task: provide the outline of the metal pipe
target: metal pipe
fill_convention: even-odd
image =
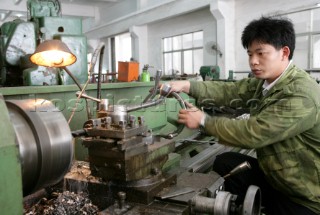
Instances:
[[[164,100],[164,98],[160,98],[154,101],[150,101],[145,103],[139,104],[141,105],[136,105],[128,106],[127,108],[127,112],[130,112],[138,110],[144,108],[155,106],[162,103]]]
[[[104,52],[105,46],[103,45],[100,50],[99,65],[98,81],[97,86],[97,98],[100,99],[101,99],[101,82],[102,76],[101,78],[102,74],[102,65]],[[99,106],[97,103],[97,110],[99,110]]]
[[[181,133],[185,126],[184,124],[180,124],[175,131],[170,133],[166,135],[158,135],[160,136],[167,139],[171,139],[177,136]],[[175,92],[172,92],[168,94],[171,95],[177,100],[178,100],[179,104],[180,104],[181,108],[186,109],[187,109],[185,102],[179,94]]]

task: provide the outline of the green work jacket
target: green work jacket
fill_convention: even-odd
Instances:
[[[253,78],[244,79],[236,82],[223,82],[215,81],[191,82],[190,89],[190,95],[197,99],[198,104],[212,104],[220,106],[227,106],[237,108],[250,108],[250,119],[236,120],[225,117],[219,117],[211,116],[206,118],[204,129],[207,134],[217,137],[222,144],[238,147],[256,149],[259,165],[272,186],[286,195],[293,201],[309,208],[313,211],[320,214],[320,86],[304,71],[291,64],[287,70],[265,96],[262,95],[262,87],[264,80]]]

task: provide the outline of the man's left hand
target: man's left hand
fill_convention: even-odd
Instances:
[[[184,124],[189,128],[194,129],[199,128],[201,120],[205,113],[200,110],[192,105],[191,103],[186,103],[188,109],[182,109],[179,111],[178,118],[178,122]]]

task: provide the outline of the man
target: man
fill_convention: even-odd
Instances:
[[[237,147],[256,149],[257,159],[244,155],[230,152],[217,156],[213,169],[223,176],[240,163],[247,161],[251,164],[252,169],[227,178],[225,182],[226,190],[238,195],[241,201],[244,197],[248,186],[252,184],[259,186],[262,194],[262,205],[265,209],[265,214],[288,215],[310,215],[320,214],[320,86],[304,71],[296,67],[291,61],[295,47],[295,35],[293,24],[288,20],[279,18],[263,17],[250,23],[245,28],[242,34],[242,45],[248,52],[250,68],[255,77],[233,82],[216,82],[212,81],[198,82],[181,81],[171,82],[172,91],[187,93],[196,98],[198,103],[210,102],[220,106],[231,106],[237,108],[250,108],[250,118],[246,119],[236,120],[224,117],[208,116],[203,112],[193,107],[187,110],[180,110],[178,121],[190,128],[199,128],[201,125],[206,133],[219,138],[219,143]]]

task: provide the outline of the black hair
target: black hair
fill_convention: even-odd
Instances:
[[[260,19],[251,21],[245,28],[242,33],[242,37],[241,38],[243,47],[246,49],[255,41],[262,43],[268,44],[274,46],[278,50],[285,46],[288,46],[290,50],[289,60],[292,59],[295,47],[295,33],[294,28],[292,22],[288,19],[284,18],[266,17],[261,17]]]

